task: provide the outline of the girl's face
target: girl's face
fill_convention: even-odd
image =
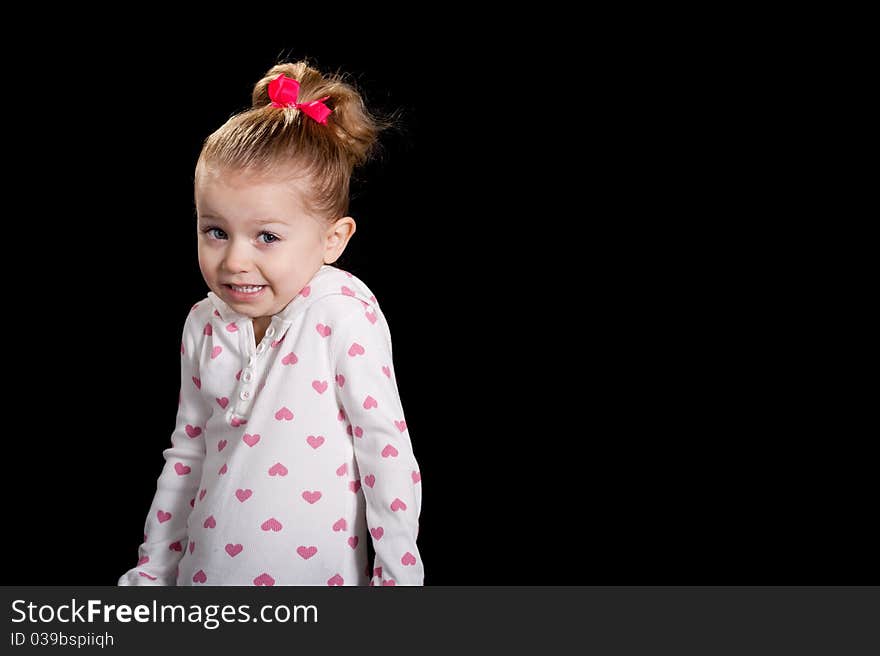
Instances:
[[[202,168],[198,176],[195,191],[198,232],[198,255],[201,272],[209,288],[235,311],[255,319],[262,318],[268,323],[270,317],[284,309],[324,264],[332,227],[321,219],[309,213],[303,202],[303,181],[269,182],[235,172],[213,171]]]

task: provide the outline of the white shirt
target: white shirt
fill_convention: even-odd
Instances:
[[[423,566],[416,542],[421,501],[420,471],[414,457],[394,375],[390,331],[373,294],[357,277],[326,264],[284,310],[273,317],[260,344],[255,346],[252,320],[233,311],[212,292],[192,309],[185,322],[181,347],[181,393],[176,425],[145,526],[138,564],[120,577],[120,585],[422,585]],[[373,565],[367,562],[367,539],[372,540],[376,556]]]

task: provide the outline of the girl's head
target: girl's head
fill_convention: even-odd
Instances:
[[[347,215],[351,172],[369,156],[382,125],[368,113],[358,92],[338,76],[325,76],[303,62],[276,65],[254,86],[252,108],[234,116],[206,139],[196,166],[195,179],[199,264],[208,287],[236,311],[247,316],[266,318],[281,311],[324,264],[336,262],[356,229],[355,221]],[[296,106],[323,99],[323,105],[332,112],[325,117]],[[291,99],[295,81],[299,83],[295,106]],[[282,104],[278,102],[280,86],[287,90]],[[270,96],[270,84],[283,75],[272,87],[275,103]]]

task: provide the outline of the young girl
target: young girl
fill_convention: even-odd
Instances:
[[[357,91],[337,77],[325,77],[302,62],[275,66],[255,85],[252,108],[232,118],[206,140],[195,170],[199,265],[210,292],[193,307],[185,322],[181,346],[181,389],[176,425],[146,523],[137,565],[120,577],[120,585],[422,585],[423,567],[416,541],[421,501],[420,477],[395,382],[389,329],[375,297],[361,280],[333,266],[355,231],[355,221],[347,215],[351,169],[366,159],[381,127],[366,111]],[[367,541],[371,539],[376,561],[368,564]]]

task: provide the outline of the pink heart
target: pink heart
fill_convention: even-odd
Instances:
[[[361,484],[359,480],[349,481],[349,488],[352,492],[356,494],[361,488]]]
[[[355,292],[346,286],[342,286],[341,290],[342,294],[353,297],[355,296]]]
[[[274,586],[275,581],[268,573],[263,573],[255,578],[253,582],[255,586]]]
[[[366,317],[373,325],[377,321],[377,317],[376,313],[375,313],[368,311],[364,313]]]
[[[158,522],[163,523],[171,519],[172,515],[171,513],[162,510],[158,510],[157,513]]]
[[[344,409],[340,408],[337,417],[339,421],[345,421],[346,417],[346,413],[345,413]]]
[[[347,530],[347,523],[345,518],[341,518],[335,522],[332,527],[333,531],[336,532],[343,531]],[[137,563],[140,564],[142,563]]]
[[[227,444],[227,440],[223,439],[218,442],[218,452],[223,450]]]
[[[407,429],[407,425],[404,419],[400,421],[396,420],[395,419],[394,423],[397,428],[401,433],[406,431]]]
[[[192,508],[194,507],[195,499],[196,498],[192,498],[191,500],[190,498],[189,504],[191,507]]]
[[[243,544],[235,544],[229,543],[225,545],[225,550],[230,557],[234,557],[240,553],[243,549]]]
[[[284,420],[291,421],[294,417],[293,413],[286,407],[282,407],[282,408],[278,410],[275,414],[275,419],[280,421]]]
[[[228,472],[227,464],[224,463],[224,464],[220,469],[218,472],[218,475],[223,475]]]
[[[210,323],[206,324],[203,331],[204,335],[208,335],[208,336],[212,335],[213,331],[212,330],[212,326]]]
[[[421,478],[420,472],[416,471],[411,472],[411,477],[414,484],[420,482]]]
[[[252,496],[252,489],[236,489],[236,496],[241,503],[245,501]]]
[[[382,567],[381,566],[377,567],[373,570],[373,576],[381,578],[382,576]],[[369,568],[367,571],[367,575],[369,575]]]
[[[366,485],[371,488],[373,488],[375,484],[375,476],[372,474],[368,474],[370,475],[365,476],[363,480],[365,485]]]
[[[181,342],[180,351],[181,354],[185,354],[185,351],[183,342]]]
[[[345,378],[343,374],[340,374],[336,375],[335,379],[340,388],[344,386],[345,382]]]
[[[218,310],[214,309],[213,314],[219,318],[221,317],[221,316],[218,311]],[[196,306],[197,308],[197,305],[193,306],[193,308],[194,310]]]
[[[341,586],[344,584],[344,580],[339,574],[336,574],[328,580],[326,585],[330,586]]]
[[[348,469],[347,463],[343,463],[340,467],[337,468],[336,472],[337,476],[343,476],[347,473]]]
[[[404,510],[408,509],[406,505],[403,501],[396,497],[391,504],[390,507],[392,511]]]
[[[211,355],[211,359],[215,359],[219,356],[222,351],[223,350],[221,346],[214,346],[212,350]]]
[[[169,550],[180,552],[183,550],[183,549],[182,545],[180,541],[175,541],[169,545]]]
[[[385,375],[390,379],[391,377],[391,372],[389,367],[387,366],[382,366],[382,370]]]
[[[352,357],[356,357],[358,355],[364,355],[365,351],[364,347],[359,344],[355,342],[351,346],[348,351],[348,355]]]
[[[397,449],[393,445],[389,444],[383,448],[381,453],[382,457],[386,458],[391,457],[397,457],[399,453]]]
[[[196,438],[202,433],[202,429],[199,427],[194,427],[188,424],[185,427],[185,431],[190,438]]]
[[[317,332],[323,337],[328,337],[331,333],[331,328],[321,323],[317,323],[316,328]]]
[[[150,560],[148,556],[144,556],[138,560],[137,565],[138,566],[145,564]]]
[[[202,489],[199,494],[199,499],[200,501],[204,499],[204,497],[206,494],[206,489]]]
[[[304,297],[308,297],[310,294],[311,289],[309,285],[306,285],[298,294]]]
[[[326,390],[328,386],[327,381],[321,381],[315,380],[312,382],[312,386],[319,394],[323,394]]]
[[[191,467],[183,465],[184,464],[177,462],[179,463],[175,463],[174,468],[178,475],[188,475],[191,471]]]
[[[281,338],[277,340],[273,340],[270,345],[272,348],[276,348],[282,344],[284,342],[285,336],[282,336]]]
[[[216,398],[218,405],[225,410],[230,400],[226,397],[218,397],[220,398]]]
[[[250,447],[254,446],[259,442],[260,438],[260,434],[253,434],[253,435],[245,433],[242,438],[245,443]]]
[[[315,555],[318,551],[317,547],[313,546],[306,547],[304,546],[299,546],[296,551],[302,558],[307,560]]]
[[[196,377],[192,377],[192,380],[197,389],[201,389],[201,383],[200,378]]]
[[[310,504],[313,504],[322,498],[322,494],[320,491],[304,491],[302,494],[302,498]]]
[[[231,322],[226,326],[226,330],[233,333],[238,331],[239,330],[235,322]]]
[[[357,547],[359,540],[358,536],[353,536],[348,538],[348,543],[351,548],[354,549]]]
[[[272,531],[277,532],[282,530],[282,525],[278,520],[273,517],[265,521],[261,525],[262,531]]]
[[[363,403],[364,409],[369,409],[373,408],[378,407],[378,403],[373,397],[368,395]]]
[[[353,429],[351,425],[350,424],[346,426],[346,432],[349,436],[353,436]]]
[[[230,422],[231,426],[234,427],[239,427],[239,426],[247,424],[247,420],[236,418],[238,417],[233,417]]]
[[[210,515],[204,522],[203,527],[206,528],[215,528],[216,526],[216,521],[213,516],[214,515]]]
[[[190,541],[188,547],[189,545],[189,550],[191,555],[194,551],[195,547],[195,543],[194,541]]]
[[[292,365],[298,363],[298,358],[294,352],[291,352],[282,359],[282,365]]]
[[[359,438],[360,438],[364,435],[363,430],[360,426],[356,426],[354,430],[354,435]]]
[[[236,380],[240,380],[240,375],[241,377],[242,370],[239,370],[235,376]]]
[[[383,537],[384,531],[383,527],[379,527],[375,528],[370,528],[370,532],[374,539],[378,541]],[[381,571],[376,575],[381,577]]]
[[[406,566],[411,566],[416,564],[416,559],[413,554],[412,555],[408,550],[401,559],[401,563]]]
[[[288,470],[281,462],[276,462],[268,471],[270,476],[285,476],[288,474]]]
[[[143,572],[138,572],[139,575],[154,581],[158,579],[156,578],[158,577],[152,576]]]
[[[396,586],[396,582],[392,579],[387,579],[389,580],[385,580],[382,582],[382,586]]]
[[[322,436],[311,436],[311,435],[307,437],[307,441],[312,448],[315,449],[319,448],[325,441],[325,438]]]

